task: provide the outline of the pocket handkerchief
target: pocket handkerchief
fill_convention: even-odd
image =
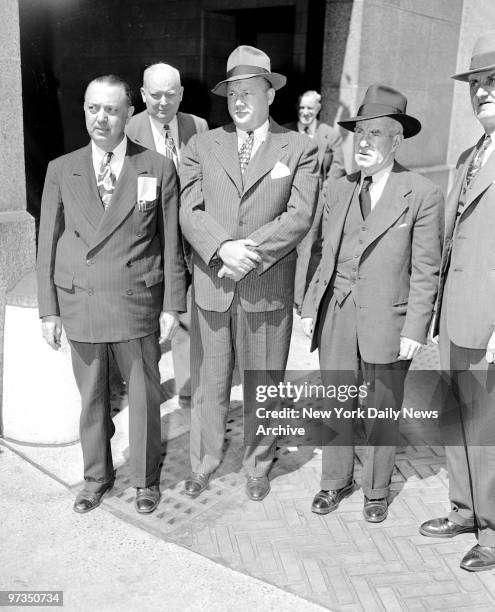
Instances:
[[[289,176],[291,173],[290,169],[284,164],[279,161],[278,160],[271,171],[270,176],[272,179],[276,179],[281,178],[287,176]]]
[[[138,207],[141,212],[150,208],[150,203],[155,203],[157,196],[157,177],[144,177],[140,176],[137,180],[137,193]]]

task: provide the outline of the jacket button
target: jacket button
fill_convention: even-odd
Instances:
[[[128,290],[126,291],[127,295],[133,295],[133,291],[132,290]]]
[[[80,233],[76,230],[74,230],[74,235],[78,238],[80,237]]]
[[[132,267],[133,263],[130,259],[129,261],[126,262],[126,266],[128,267]]]
[[[138,230],[135,235],[138,237],[140,237],[144,234],[142,232]]]
[[[89,257],[86,261],[86,264],[89,266],[93,264],[94,262],[94,260],[90,258]]]
[[[328,283],[327,280],[324,280],[323,283],[324,286],[327,286]]]
[[[88,295],[92,296],[93,294],[94,296],[94,291],[93,289],[89,289],[88,291]]]

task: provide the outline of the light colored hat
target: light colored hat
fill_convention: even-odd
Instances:
[[[495,31],[492,31],[479,37],[474,45],[471,58],[470,69],[465,72],[456,74],[451,77],[456,80],[465,81],[469,81],[469,75],[488,70],[495,69]]]
[[[271,65],[269,56],[262,51],[254,47],[247,45],[240,45],[230,55],[227,61],[227,68],[226,79],[216,84],[211,92],[221,96],[227,96],[227,82],[251,78],[260,76],[266,79],[276,91],[281,88],[286,84],[286,77],[278,73],[271,72]]]

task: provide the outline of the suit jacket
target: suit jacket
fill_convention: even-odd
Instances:
[[[493,247],[495,232],[495,156],[493,152],[472,180],[464,196],[463,193],[466,173],[481,141],[474,146],[464,151],[458,160],[454,183],[446,201],[444,242],[439,289],[434,328],[434,334],[438,333],[438,323],[441,310],[446,308],[448,337],[458,346],[476,349],[485,349],[489,339],[495,328],[495,253]],[[444,289],[448,273],[448,300],[443,304]],[[464,205],[456,222],[459,200],[464,199]]]
[[[353,294],[355,300],[359,349],[364,360],[370,363],[390,363],[397,360],[401,336],[425,343],[435,299],[440,261],[439,212],[443,199],[440,189],[429,180],[395,163],[382,195],[368,218],[362,253],[358,262],[357,285]],[[321,259],[303,303],[302,316],[315,319],[311,350],[316,348],[318,327],[324,314],[320,310],[323,297],[334,273],[345,220],[354,193],[360,186],[360,171],[334,182],[325,203],[323,227],[323,246]]]
[[[130,118],[126,128],[126,132],[129,138],[135,142],[153,151],[156,151],[153,135],[147,110],[145,110]],[[196,133],[209,130],[206,120],[191,114],[183,113],[179,111],[177,114],[179,141],[178,146],[181,158],[189,139]]]
[[[342,146],[342,138],[338,129],[320,121],[317,121],[317,126],[315,131],[314,140],[318,148],[318,160],[320,173],[321,185],[329,178],[339,178],[346,174],[345,170]],[[297,122],[292,122],[285,125],[290,130],[298,131],[298,127]]]
[[[80,342],[117,342],[145,336],[157,330],[160,310],[185,311],[186,278],[178,222],[178,189],[175,168],[171,161],[128,140],[125,160],[108,210],[104,211],[97,189],[90,144],[49,163],[42,199],[37,271],[40,316],[60,315],[68,337]],[[144,211],[139,210],[137,203],[137,179],[142,176],[157,178],[157,196]]]
[[[259,312],[282,309],[292,304],[296,253],[295,248],[308,230],[311,224],[318,187],[317,150],[309,139],[283,128],[271,120],[267,137],[249,163],[243,180],[240,172],[237,135],[234,123],[194,136],[191,140],[182,158],[180,175],[181,189],[180,219],[183,232],[193,249],[193,283],[196,303],[203,309],[224,312],[230,307],[237,287],[242,307],[246,310]],[[216,277],[222,262],[216,257],[217,250],[225,240],[249,238],[257,243],[262,262],[237,283],[230,279]]]

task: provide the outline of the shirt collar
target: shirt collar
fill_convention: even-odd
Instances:
[[[394,162],[392,161],[389,165],[376,173],[372,175],[372,184],[380,183],[382,180],[386,180],[390,174],[392,170]],[[360,184],[362,184],[366,175],[361,171],[361,177]]]
[[[264,123],[253,131],[254,135],[254,140],[262,142],[266,139],[269,127],[269,120],[267,119]],[[248,136],[247,131],[242,130],[236,127],[237,137],[242,141],[246,140]]]
[[[112,162],[123,162],[124,160],[127,148],[127,138],[125,134],[122,140],[113,150],[113,155]],[[91,142],[93,159],[96,159],[101,161],[107,152],[102,149],[96,145],[96,143],[92,140]]]
[[[315,118],[312,123],[308,125],[303,125],[299,120],[297,123],[298,132],[310,134],[312,136],[314,136],[316,129],[317,122]],[[308,127],[308,132],[304,132],[306,127]]]
[[[162,134],[163,132],[163,128],[165,124],[164,124],[160,122],[155,118],[149,114],[149,118],[152,125],[156,130],[158,133]],[[176,129],[177,125],[177,117],[175,114],[172,119],[168,124],[170,129],[172,130]]]

